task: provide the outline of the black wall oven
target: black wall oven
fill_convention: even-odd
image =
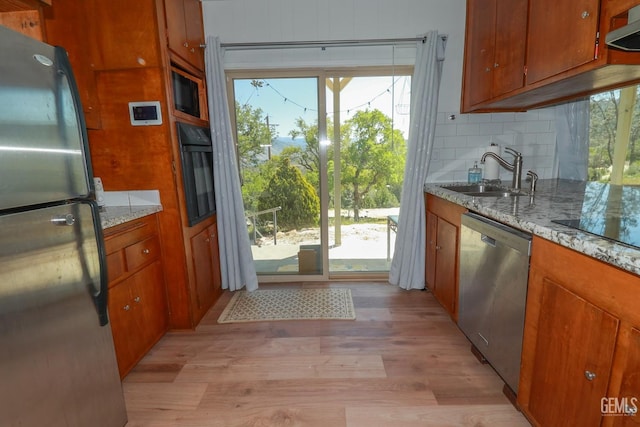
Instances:
[[[213,164],[212,145],[209,128],[180,122],[176,122],[180,147],[183,181],[189,227],[211,216],[216,213],[213,175]]]

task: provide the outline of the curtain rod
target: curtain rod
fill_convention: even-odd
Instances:
[[[427,36],[422,37],[385,39],[373,39],[351,40],[336,40],[314,41],[294,41],[272,42],[258,42],[236,43],[221,43],[220,46],[228,50],[241,50],[264,49],[287,49],[300,48],[319,47],[324,50],[327,47],[367,46],[374,46],[389,45],[413,43],[421,41],[425,44]],[[447,35],[441,35],[440,38],[446,41]]]

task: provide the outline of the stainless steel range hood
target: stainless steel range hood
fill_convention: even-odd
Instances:
[[[612,47],[628,51],[640,51],[640,6],[635,6],[628,11],[628,24],[625,26],[610,32],[606,35],[606,44]]]

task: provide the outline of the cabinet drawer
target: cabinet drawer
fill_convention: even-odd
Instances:
[[[125,248],[125,252],[127,271],[132,272],[136,270],[139,267],[155,259],[158,259],[160,255],[160,244],[157,235],[129,246]]]
[[[145,239],[156,233],[156,215],[150,215],[128,223],[106,229],[104,233],[106,252],[110,254],[132,244]]]

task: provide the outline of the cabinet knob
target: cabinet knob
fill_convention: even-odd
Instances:
[[[595,373],[588,370],[586,370],[584,374],[586,379],[589,381],[593,381],[596,377],[596,375]]]
[[[193,48],[190,49],[191,53],[195,53],[195,49]]]
[[[184,42],[183,45],[184,47],[188,47],[188,45],[189,47],[188,42]]]
[[[123,307],[123,308],[125,311],[129,311],[131,307],[130,308],[130,304],[129,306],[128,304]]]
[[[137,296],[134,298],[134,302],[139,303],[141,300],[140,296]]]
[[[587,11],[583,11],[581,15],[582,19],[585,19],[589,17],[590,15],[591,14]]]
[[[488,66],[486,69],[485,67],[485,72],[490,72],[491,70]]]
[[[436,250],[440,250],[443,248],[441,246],[437,245],[435,247]]]
[[[145,254],[149,254],[150,252],[151,251],[147,248],[146,248],[142,250],[142,253]]]
[[[498,68],[499,67],[499,63],[494,63],[494,68]]]
[[[638,407],[634,405],[625,404],[624,407],[624,413],[627,415],[632,416],[637,415],[638,411]]]

